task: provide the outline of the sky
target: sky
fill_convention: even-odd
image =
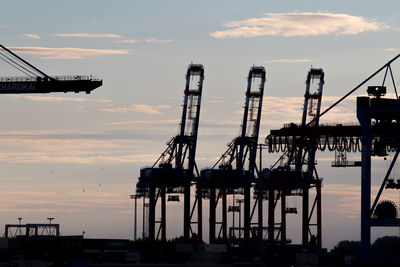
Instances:
[[[227,0],[209,1],[157,0],[79,1],[1,1],[2,6],[7,10],[0,19],[1,43],[49,75],[91,74],[103,79],[103,86],[89,94],[5,95],[0,97],[0,166],[0,224],[15,223],[20,216],[23,223],[40,223],[53,216],[61,226],[61,235],[85,234],[87,238],[133,238],[133,202],[128,196],[134,192],[140,168],[152,165],[178,130],[187,65],[193,62],[205,65],[205,75],[196,162],[201,169],[211,166],[226,149],[226,145],[238,134],[242,115],[248,70],[253,65],[265,66],[267,74],[260,137],[262,143],[271,129],[280,128],[284,123],[300,121],[305,79],[310,67],[323,68],[325,75],[323,110],[399,53],[400,0],[372,1],[243,1]],[[329,166],[334,154],[318,152],[317,157],[319,175],[323,177],[323,246],[330,248],[343,239],[356,240],[360,239],[360,169],[334,169]],[[355,122],[355,95],[366,95],[364,88],[322,118],[321,122]],[[182,202],[169,205],[168,237],[182,235]],[[288,216],[288,237],[298,243],[301,237],[299,229],[301,218],[300,214]],[[377,190],[387,164],[382,158],[373,159],[373,191]],[[2,62],[0,76],[20,76],[19,72]],[[400,234],[398,229],[373,231],[373,238],[387,234]],[[264,156],[263,167],[271,165],[280,155]],[[398,192],[384,192],[383,197],[399,202]],[[400,81],[397,75],[400,66],[393,65],[395,80]],[[350,154],[350,159],[360,159],[360,154]],[[301,201],[287,200],[299,208]],[[381,77],[368,84],[380,84]]]

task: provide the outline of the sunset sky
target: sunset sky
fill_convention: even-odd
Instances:
[[[134,192],[140,167],[151,166],[165,148],[165,143],[178,132],[186,70],[190,62],[204,64],[205,74],[196,163],[201,169],[212,165],[225,150],[227,145],[239,132],[248,69],[254,65],[265,66],[267,74],[260,137],[262,143],[271,129],[280,128],[284,123],[300,121],[306,75],[310,67],[323,68],[325,75],[323,110],[400,52],[400,0],[372,1],[264,1],[260,0],[246,1],[228,0],[208,1],[159,0],[135,1],[122,0],[114,1],[95,0],[79,1],[3,1],[3,13],[0,19],[1,44],[9,48],[49,75],[90,74],[103,78],[103,86],[89,94],[5,95],[0,97],[0,163],[2,173],[0,179],[0,227],[7,223],[16,223],[19,216],[23,223],[45,222],[47,217],[55,217],[63,235],[81,234],[83,230],[88,238],[133,238],[133,202],[128,196]],[[334,154],[319,152],[317,156],[319,174],[323,177],[323,246],[331,248],[341,239],[360,239],[360,169],[334,169],[330,167]],[[322,118],[320,122],[355,122],[355,95]],[[169,208],[168,237],[182,235],[181,202]],[[289,215],[288,237],[299,243],[301,219],[299,215]],[[373,159],[373,192],[377,188],[387,164],[383,159]],[[23,75],[1,61],[0,76],[18,76]],[[400,234],[398,229],[373,232],[373,238],[385,234]],[[265,155],[264,168],[273,163],[280,155]],[[385,192],[383,196],[399,203],[399,192]],[[400,76],[398,64],[392,66],[397,83]],[[288,200],[288,204],[300,206],[301,200]],[[381,77],[368,84],[377,86],[381,81]],[[360,154],[351,154],[352,159],[360,159]],[[356,93],[365,95],[365,86]]]

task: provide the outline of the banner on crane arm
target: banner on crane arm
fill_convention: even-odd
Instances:
[[[34,82],[0,82],[0,94],[5,94],[28,93],[32,93],[36,91],[36,83]]]

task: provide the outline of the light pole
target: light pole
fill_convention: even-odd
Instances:
[[[134,204],[135,202],[134,209],[134,241],[138,240],[137,239],[137,198],[140,196],[136,195],[130,195],[130,198],[133,199],[134,199]]]

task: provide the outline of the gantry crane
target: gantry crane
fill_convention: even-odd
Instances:
[[[195,236],[191,224],[197,224],[197,240],[202,241],[202,203],[201,190],[198,190],[192,207],[191,204],[191,187],[192,183],[197,182],[200,175],[195,160],[202,91],[204,76],[204,67],[200,64],[190,64],[187,70],[186,77],[186,84],[184,92],[184,99],[182,115],[179,134],[175,136],[167,143],[167,147],[151,168],[142,168],[136,190],[138,194],[143,194],[149,198],[149,217],[148,219],[149,239],[154,240],[158,239],[161,232],[161,240],[166,242],[166,202],[168,193],[184,193],[184,224],[183,235],[186,242]],[[159,222],[155,220],[157,200],[161,198],[161,218]],[[169,201],[179,201],[179,195],[169,195]],[[194,211],[196,207],[198,211],[197,222],[192,221]],[[160,224],[156,237],[156,224]]]
[[[269,208],[268,221],[268,236],[269,244],[273,245],[276,239],[280,236],[280,241],[283,246],[286,242],[286,213],[294,213],[294,211],[286,208],[286,196],[291,195],[301,195],[302,199],[302,245],[308,245],[310,235],[314,238],[317,246],[321,247],[321,182],[316,171],[315,164],[315,153],[317,149],[317,140],[314,136],[297,135],[281,137],[282,136],[275,137],[273,130],[270,135],[266,138],[266,142],[269,147],[269,152],[274,152],[273,146],[282,146],[290,138],[290,144],[285,149],[284,155],[278,161],[281,165],[276,168],[262,170],[262,178],[263,190],[268,191]],[[324,73],[322,69],[316,69],[312,68],[308,73],[306,83],[302,120],[300,125],[290,125],[293,127],[317,129],[319,126],[319,120],[324,80]],[[274,211],[278,197],[274,200],[275,191],[281,200],[281,221],[277,237],[275,237],[275,216]],[[315,234],[311,234],[310,223],[315,207],[317,208],[316,224],[317,230]],[[309,191],[311,187],[316,187],[316,197],[313,203],[311,212],[309,208]]]
[[[380,255],[371,251],[371,228],[376,227],[400,227],[400,219],[394,202],[385,200],[378,203],[384,189],[400,189],[400,183],[389,178],[400,153],[400,110],[399,99],[394,76],[390,65],[399,58],[399,54],[376,71],[312,120],[307,125],[315,122],[378,74],[384,71],[384,76],[381,85],[375,86],[368,86],[367,90],[368,96],[357,97],[357,117],[359,124],[318,125],[318,127],[303,127],[293,124],[289,124],[278,130],[271,130],[270,135],[265,139],[270,151],[286,151],[296,144],[296,140],[303,138],[317,141],[315,148],[322,151],[326,150],[344,152],[361,152],[361,161],[350,165],[361,166],[361,259],[363,263],[374,261],[386,262],[392,260],[384,255]],[[394,152],[394,155],[371,206],[371,156],[386,157],[389,152]],[[391,80],[396,98],[384,98],[386,91],[386,80]]]
[[[4,46],[0,44],[0,59],[20,71],[27,76],[13,77],[0,77],[0,94],[25,94],[44,93],[65,92],[63,93],[72,92],[85,92],[88,94],[93,90],[102,85],[102,80],[91,76],[82,75],[60,76],[50,76],[45,73],[23,59]]]
[[[209,201],[210,205],[209,210],[209,239],[210,243],[217,243],[219,238],[226,242],[227,238],[227,194],[232,194],[236,193],[244,195],[244,223],[243,236],[245,241],[248,241],[250,237],[251,218],[250,209],[250,188],[255,182],[256,177],[255,173],[256,169],[256,158],[264,89],[266,74],[264,67],[254,66],[250,69],[248,76],[247,90],[245,96],[245,101],[243,119],[241,127],[241,134],[230,142],[226,151],[212,168],[201,170],[201,182],[203,189],[209,190]],[[222,200],[222,222],[216,222],[216,209],[221,198]],[[217,236],[216,232],[216,223],[222,225]]]

